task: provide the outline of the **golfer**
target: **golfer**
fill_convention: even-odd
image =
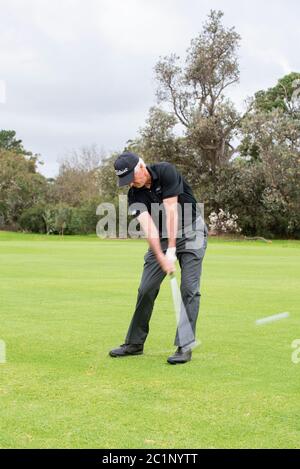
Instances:
[[[128,199],[129,212],[137,218],[149,243],[149,248],[144,258],[144,267],[138,293],[136,305],[124,344],[109,353],[111,357],[122,357],[142,354],[144,346],[149,330],[149,323],[153,309],[155,300],[159,292],[160,286],[165,276],[175,272],[175,263],[178,257],[181,272],[181,282],[180,289],[193,337],[185,337],[177,328],[174,345],[178,347],[174,354],[167,359],[169,364],[182,364],[191,360],[192,352],[190,345],[195,340],[196,324],[200,303],[200,279],[202,268],[202,262],[205,254],[207,243],[207,230],[190,186],[186,182],[175,166],[167,162],[146,165],[138,155],[130,152],[126,152],[119,155],[114,164],[115,172],[118,177],[119,188],[129,184]]]

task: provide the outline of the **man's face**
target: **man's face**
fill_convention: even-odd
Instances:
[[[135,167],[134,173],[134,177],[133,182],[130,183],[130,187],[133,187],[140,188],[144,186],[148,179],[148,175],[149,175],[145,167],[139,164],[138,165],[136,169]]]

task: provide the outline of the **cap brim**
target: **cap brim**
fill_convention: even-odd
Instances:
[[[132,171],[128,173],[124,176],[119,177],[118,186],[121,187],[129,184],[133,181],[134,177],[134,170],[132,170]]]

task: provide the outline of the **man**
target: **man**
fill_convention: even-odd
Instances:
[[[178,258],[181,269],[181,295],[193,333],[194,340],[200,303],[200,279],[203,259],[207,244],[207,229],[204,223],[191,189],[182,176],[172,164],[165,162],[150,165],[146,165],[143,160],[133,153],[125,152],[118,157],[114,164],[115,171],[118,178],[119,187],[129,185],[128,202],[130,213],[136,216],[144,232],[149,244],[149,248],[144,258],[145,262],[135,309],[124,344],[117,348],[110,351],[110,357],[122,357],[142,354],[145,341],[149,331],[149,324],[155,300],[158,294],[161,283],[167,274],[175,273],[175,263]],[[178,349],[167,361],[171,364],[182,364],[191,360],[192,354],[190,343],[180,343],[185,340],[179,332],[177,328],[174,344]]]

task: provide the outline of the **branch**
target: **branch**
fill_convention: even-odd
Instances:
[[[238,147],[233,147],[229,142],[225,142],[225,144],[232,150],[230,151],[229,152],[230,157],[229,155],[230,159],[235,152],[236,154],[237,148]]]
[[[177,108],[176,97],[176,93],[171,84],[170,82],[168,85],[171,93],[173,107],[175,114],[182,124],[186,127],[188,127],[188,122],[183,114],[181,116],[179,113]]]

